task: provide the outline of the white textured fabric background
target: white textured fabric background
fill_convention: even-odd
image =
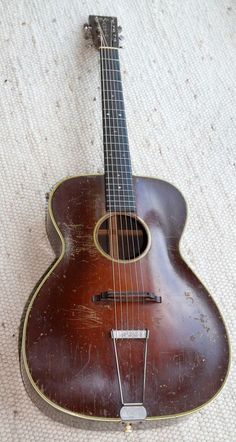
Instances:
[[[121,53],[124,90],[134,174],[160,177],[174,183],[185,195],[189,210],[188,222],[182,241],[182,252],[187,261],[213,294],[225,318],[233,342],[234,334],[236,271],[235,232],[236,214],[235,210],[236,130],[235,120],[236,34],[236,3],[231,0],[165,0],[161,1],[127,0],[112,1],[74,0],[1,0],[0,5],[0,150],[1,155],[0,206],[1,235],[0,356],[1,371],[0,390],[1,410],[0,441],[124,441],[229,441],[236,440],[233,366],[226,386],[216,400],[196,414],[174,425],[130,434],[86,431],[71,428],[55,422],[46,417],[32,404],[23,387],[18,364],[18,329],[23,307],[36,282],[54,258],[46,236],[44,222],[45,194],[51,186],[66,175],[103,172],[102,136],[98,54],[95,50],[86,46],[81,29],[89,14],[117,15],[122,26],[125,39],[125,48]]]

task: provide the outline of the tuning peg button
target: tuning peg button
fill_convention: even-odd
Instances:
[[[118,26],[117,30],[118,28],[118,33],[121,33],[122,32],[122,28],[123,27],[119,26]]]
[[[84,32],[84,37],[85,39],[89,39],[91,36],[91,31],[92,27],[86,23],[83,28]]]

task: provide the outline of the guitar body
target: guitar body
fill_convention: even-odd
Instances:
[[[104,176],[96,175],[69,178],[61,182],[49,196],[48,234],[56,254],[57,259],[34,292],[25,315],[22,345],[22,370],[27,388],[41,405],[56,410],[66,417],[113,421],[120,421],[120,411],[122,407],[121,389],[124,403],[143,403],[147,413],[147,419],[173,417],[194,411],[208,402],[218,393],[226,379],[229,361],[229,347],[226,329],[219,311],[209,293],[182,259],[179,250],[179,242],[186,219],[186,204],[178,190],[168,183],[157,179],[134,177],[133,182],[137,207],[136,218],[146,231],[144,251],[130,261],[114,258],[102,245],[99,235],[105,235],[102,220],[107,217],[104,183]],[[125,330],[148,330],[148,339],[128,339]],[[116,349],[112,330],[123,330],[124,338],[117,339]],[[102,298],[99,294],[114,292],[114,297]],[[121,297],[121,293],[129,293],[129,299]],[[149,293],[155,294],[157,298],[148,298]],[[134,293],[147,295],[138,297]]]

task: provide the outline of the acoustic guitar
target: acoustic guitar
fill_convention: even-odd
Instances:
[[[86,422],[100,428],[103,424],[123,425],[130,432],[133,423],[141,423],[145,426],[161,419],[183,416],[198,410],[214,398],[225,383],[229,365],[229,342],[224,322],[218,308],[207,290],[184,261],[179,251],[179,242],[186,219],[186,203],[181,193],[171,184],[159,179],[132,175],[119,57],[119,28],[115,17],[91,16],[85,28],[86,37],[90,34],[100,54],[104,160],[104,175],[75,176],[60,181],[50,193],[48,205],[47,230],[56,258],[33,292],[25,313],[22,338],[21,369],[27,391],[38,407],[54,418],[74,425]]]

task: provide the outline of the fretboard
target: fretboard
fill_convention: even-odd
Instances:
[[[119,58],[119,50],[111,48],[100,48],[101,71],[102,93],[103,121],[103,142],[104,146],[105,174],[106,207],[107,211],[114,211],[136,212],[136,204],[133,186],[131,162],[130,156],[123,95],[121,77]]]

